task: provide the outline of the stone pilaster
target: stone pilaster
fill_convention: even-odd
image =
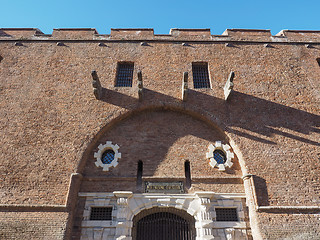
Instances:
[[[214,212],[210,210],[211,204],[211,198],[213,197],[214,193],[207,192],[205,193],[196,193],[199,198],[200,204],[200,206],[198,214],[198,221],[196,222],[197,234],[197,240],[210,240],[214,239],[212,228],[213,220],[212,221]]]
[[[115,239],[118,240],[131,240],[132,238],[130,233],[132,225],[132,223],[128,218],[128,210],[129,212],[128,203],[128,199],[132,196],[132,192],[124,191],[116,191],[118,192],[113,192],[115,197],[117,198],[117,215],[116,234]]]

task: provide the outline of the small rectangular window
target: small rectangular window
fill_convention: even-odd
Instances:
[[[318,65],[320,66],[320,58],[317,58]]]
[[[143,163],[140,159],[138,162],[137,177],[137,186],[138,188],[142,188],[142,184],[143,168]]]
[[[194,88],[210,88],[210,84],[208,68],[208,63],[192,63],[192,67],[193,77]]]
[[[133,73],[134,67],[134,63],[122,62],[120,63],[118,63],[117,70],[116,82],[115,86],[118,87],[132,87]]]
[[[191,186],[191,174],[190,167],[190,163],[189,161],[185,161],[185,166],[184,164],[185,170],[186,186],[188,188],[192,187]]]
[[[237,210],[236,208],[215,208],[216,214],[216,221],[238,221]]]
[[[112,220],[112,207],[92,207],[91,210],[90,216],[90,220]]]

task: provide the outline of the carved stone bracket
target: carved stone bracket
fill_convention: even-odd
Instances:
[[[102,95],[102,89],[101,84],[96,71],[94,69],[91,73],[93,79],[92,84],[93,88],[93,92],[96,98],[97,99],[101,99]]]
[[[233,80],[235,75],[233,71],[231,71],[229,75],[228,79],[224,87],[224,99],[227,100],[233,90],[233,86],[234,86]]]
[[[188,86],[188,72],[184,72],[183,74],[182,89],[182,100],[185,101],[187,100]]]
[[[142,72],[140,70],[137,72],[138,82],[138,93],[139,99],[141,102],[143,95],[143,83],[142,76]]]

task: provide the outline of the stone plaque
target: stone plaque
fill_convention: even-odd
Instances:
[[[183,182],[145,182],[145,192],[148,193],[184,193],[184,189]]]

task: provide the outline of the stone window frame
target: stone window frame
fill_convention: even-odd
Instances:
[[[90,215],[89,220],[92,221],[112,221],[112,215],[113,207],[111,206],[91,206],[90,209]],[[93,209],[99,209],[97,208],[110,209],[111,209],[110,216],[111,219],[92,219],[93,211]]]
[[[215,214],[216,216],[215,221],[218,222],[240,222],[240,219],[238,215],[239,215],[239,211],[238,211],[237,207],[233,206],[228,207],[222,206],[215,206],[214,209],[216,214]],[[238,220],[234,221],[229,221],[221,220],[217,220],[217,213],[216,209],[234,209],[236,214],[236,219]]]
[[[83,219],[82,226],[85,227],[115,227],[116,225],[116,221],[114,221],[117,217],[117,210],[116,203],[110,200],[112,195],[107,196],[102,197],[100,196],[94,197],[90,197],[86,199],[85,207],[83,213]],[[94,207],[108,207],[112,208],[112,212],[111,215],[112,219],[110,220],[90,220],[91,210]]]
[[[98,167],[102,167],[103,169],[103,171],[109,171],[110,167],[116,167],[118,164],[118,159],[122,158],[121,157],[121,153],[117,150],[119,150],[119,146],[116,144],[112,144],[112,142],[110,141],[106,141],[106,142],[103,146],[101,143],[98,147],[99,150],[98,151],[94,153],[94,158],[96,158],[96,160],[95,165]],[[109,149],[113,150],[115,154],[114,157],[114,158],[111,163],[107,164],[103,163],[101,158],[102,158],[103,153],[107,150],[109,150]]]
[[[210,159],[210,166],[214,168],[214,167],[218,167],[219,169],[219,171],[225,171],[227,166],[228,167],[231,168],[233,164],[232,161],[232,160],[234,157],[234,153],[230,152],[231,148],[228,144],[222,144],[221,141],[216,141],[214,145],[212,144],[209,145],[208,148],[209,151],[206,154],[206,158]],[[216,150],[220,150],[224,152],[226,156],[226,162],[223,164],[219,164],[214,158],[214,151]]]

